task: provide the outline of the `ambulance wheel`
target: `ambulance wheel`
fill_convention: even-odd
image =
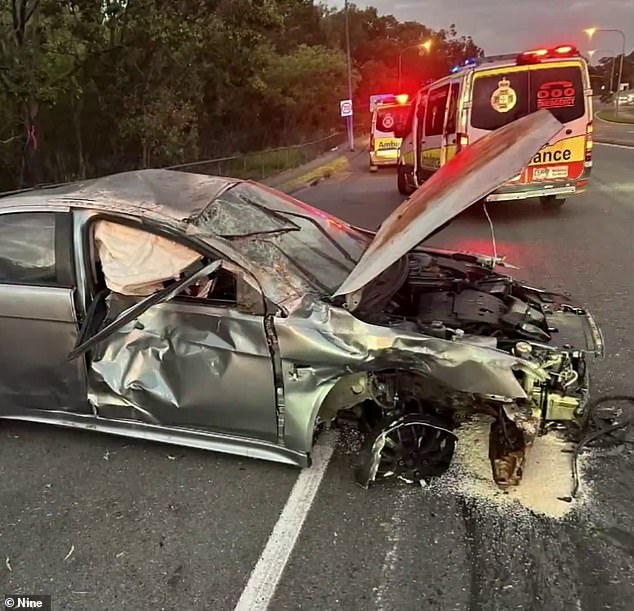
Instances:
[[[563,206],[566,200],[565,198],[559,198],[559,199],[552,195],[540,197],[540,202],[542,206],[545,210],[551,211],[558,210]]]
[[[397,186],[399,193],[406,196],[410,195],[413,191],[408,185],[407,180],[406,171],[404,167],[398,164],[397,169]]]

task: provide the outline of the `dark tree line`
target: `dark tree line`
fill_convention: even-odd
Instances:
[[[310,140],[342,127],[337,102],[347,96],[344,14],[308,0],[0,0],[0,190],[46,182],[57,182],[139,167],[159,166]],[[444,75],[450,66],[481,52],[469,37],[459,37],[453,26],[435,32],[419,22],[400,22],[391,15],[378,15],[376,9],[350,7],[350,28],[357,121],[365,121],[369,94],[395,91],[399,53],[411,45],[433,38],[432,52],[426,54],[410,48],[403,55],[404,87],[412,90],[424,80]]]

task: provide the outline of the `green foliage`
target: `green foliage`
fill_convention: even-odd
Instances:
[[[343,13],[309,0],[25,0],[0,0],[0,190],[41,182],[54,182],[141,167],[159,166],[318,139],[342,127],[337,101],[347,96],[348,86]],[[371,93],[394,90],[399,53],[403,48],[433,36],[434,52],[427,57],[411,52],[403,63],[408,78],[417,85],[428,76],[441,76],[453,63],[480,52],[469,38],[459,38],[455,30],[435,32],[420,23],[401,23],[391,15],[381,16],[374,8],[360,9],[352,5],[349,14],[355,99],[359,120]]]

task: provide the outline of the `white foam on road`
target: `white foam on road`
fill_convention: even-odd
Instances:
[[[314,446],[312,456],[313,462],[311,467],[302,470],[263,550],[255,566],[236,606],[234,611],[266,611],[270,603],[299,536],[302,526],[311,507],[333,453],[336,441],[336,434],[331,431],[323,432]]]
[[[532,513],[553,519],[564,519],[571,511],[581,508],[591,501],[591,489],[585,479],[585,457],[580,455],[578,463],[581,483],[580,493],[572,503],[563,499],[570,496],[573,488],[572,457],[573,445],[567,442],[555,432],[536,438],[533,445],[527,451],[523,477],[519,486],[502,491],[494,483],[488,455],[490,417],[478,416],[457,430],[458,441],[453,462],[448,473],[434,482],[432,489],[439,488],[444,492],[450,491],[490,507],[496,507],[506,515],[513,514],[516,519],[528,518]]]

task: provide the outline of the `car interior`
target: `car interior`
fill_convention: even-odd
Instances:
[[[96,220],[91,223],[87,237],[90,256],[88,261],[89,271],[90,302],[77,344],[81,344],[91,337],[100,329],[113,320],[125,309],[147,297],[147,295],[126,295],[112,289],[105,272],[100,253],[100,248],[95,238]],[[237,283],[235,274],[226,269],[220,268],[208,277],[198,281],[185,289],[172,300],[193,303],[205,303],[221,307],[235,307],[237,303]],[[195,263],[182,270],[179,277],[156,283],[153,292],[157,292],[181,280],[193,271],[203,268],[212,261],[202,255]],[[130,260],[130,269],[138,267],[138,261]],[[107,298],[114,295],[118,296],[116,300]]]

